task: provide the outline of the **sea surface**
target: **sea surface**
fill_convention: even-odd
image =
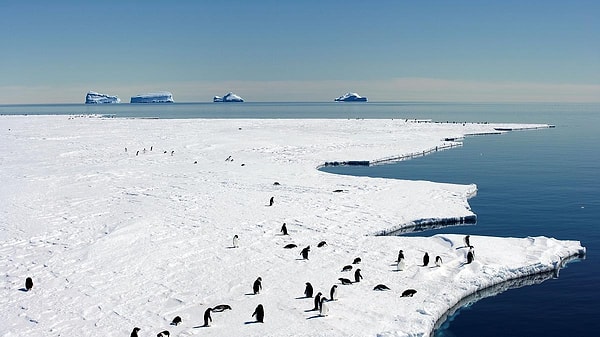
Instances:
[[[98,114],[121,118],[405,118],[430,119],[434,121],[544,123],[553,124],[556,128],[512,132],[501,135],[474,136],[465,138],[464,146],[393,164],[368,167],[339,167],[322,169],[332,173],[467,184],[476,183],[479,193],[468,202],[478,217],[477,224],[451,227],[406,235],[426,236],[441,233],[454,233],[508,237],[546,236],[567,240],[578,240],[588,249],[585,259],[572,261],[557,275],[534,280],[535,286],[521,286],[469,303],[451,315],[435,333],[435,337],[450,336],[594,336],[600,333],[600,165],[600,104],[500,104],[411,102],[363,103],[195,103],[92,105],[77,104],[55,105],[0,105],[0,114],[23,115],[58,114]],[[364,158],[348,158],[348,160],[364,160]]]

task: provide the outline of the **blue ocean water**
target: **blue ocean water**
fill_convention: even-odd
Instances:
[[[493,135],[468,137],[462,147],[395,164],[371,167],[338,167],[325,169],[332,173],[459,183],[477,183],[478,195],[469,201],[478,218],[477,225],[451,227],[410,235],[433,235],[439,233],[462,233],[508,237],[547,236],[559,239],[580,240],[587,249],[586,260],[569,264],[558,278],[546,280],[540,284],[513,289],[479,301],[455,314],[436,332],[436,336],[573,336],[594,335],[600,331],[600,260],[597,253],[600,249],[600,145],[600,104],[478,104],[413,102],[391,103],[257,103],[223,104],[207,103],[134,105],[130,104],[88,106],[81,104],[0,106],[0,114],[97,114],[139,118],[415,118],[439,121],[548,123],[557,128]],[[348,158],[348,160],[361,160],[365,158]]]

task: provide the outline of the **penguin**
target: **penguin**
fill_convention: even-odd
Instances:
[[[358,264],[362,262],[360,261],[362,261],[360,257],[358,257],[354,259],[352,263],[353,264]]]
[[[262,278],[260,277],[258,277],[255,281],[253,285],[253,291],[254,295],[259,294],[262,289]]]
[[[27,291],[30,291],[31,290],[33,286],[33,282],[31,277],[27,277],[25,283],[25,287]]]
[[[350,280],[346,278],[338,278],[339,281],[340,279],[341,284],[344,285],[348,285],[352,284],[351,280]]]
[[[397,271],[401,271],[405,269],[405,263],[404,258],[400,258],[397,262]]]
[[[307,298],[311,298],[313,295],[313,288],[310,282],[306,282],[306,285],[304,293]]]
[[[466,264],[469,264],[473,262],[474,258],[474,256],[471,250],[469,250],[469,252],[467,254],[467,260]]]
[[[327,245],[326,241],[320,241],[317,246],[319,248],[323,247]]]
[[[166,330],[164,331],[163,331],[158,334],[157,333],[157,337],[170,337],[170,332]]]
[[[131,332],[130,337],[138,337],[138,331],[141,329],[138,327],[134,327],[133,331]]]
[[[390,290],[390,288],[383,284],[379,284],[375,286],[373,290],[380,291]]]
[[[302,254],[303,259],[307,260],[309,259],[308,256],[310,249],[310,245],[308,246],[303,249],[302,250],[300,254],[301,256]]]
[[[225,304],[221,304],[212,308],[212,312],[222,312],[226,310],[232,310],[231,306]]]
[[[470,235],[466,235],[464,238],[465,247],[471,247],[470,242]]]
[[[441,267],[442,263],[442,258],[440,256],[436,256],[435,263],[435,264],[437,267]]]
[[[356,270],[354,274],[355,282],[357,283],[361,281],[359,280],[363,278],[361,274],[361,269],[359,268],[357,269]]]
[[[273,206],[274,202],[274,197],[271,197],[269,202],[269,206]]]
[[[320,301],[320,310],[319,308],[320,316],[322,316],[323,317],[328,315],[329,311],[329,308],[327,303],[325,303],[326,298],[324,296]]]
[[[288,245],[284,246],[285,249],[290,249],[295,248],[298,246],[295,244],[286,244]]]
[[[423,257],[423,266],[427,266],[429,262],[429,256],[427,252],[426,252],[424,256]]]
[[[177,316],[172,320],[171,325],[173,325],[178,326],[182,321],[181,317],[179,316]]]
[[[342,272],[351,271],[353,268],[353,266],[349,265],[347,265],[343,267]]]
[[[252,317],[256,316],[257,323],[258,322],[263,323],[264,321],[264,309],[262,305],[263,304],[259,304],[252,315]]]
[[[279,186],[280,184],[280,183],[276,181],[272,184],[275,186]]]
[[[333,285],[331,289],[330,290],[330,301],[335,301],[337,296],[337,285]]]
[[[417,291],[413,289],[408,289],[404,291],[403,292],[401,296],[402,297],[413,297],[413,296]]]
[[[314,300],[314,308],[311,310],[320,310],[320,304],[322,293],[320,292],[318,292],[315,297]]]
[[[211,309],[210,307],[206,309],[204,313],[204,327],[209,327],[211,322],[212,322],[211,311],[212,313],[212,307]]]
[[[397,262],[401,262],[399,261],[404,260],[404,257],[403,250],[400,250],[398,254]]]
[[[239,238],[237,234],[235,236],[234,234],[233,241],[233,248],[238,248],[239,246]]]
[[[283,223],[282,228],[281,226],[281,230],[280,230],[283,235],[288,235],[286,224],[287,223]]]

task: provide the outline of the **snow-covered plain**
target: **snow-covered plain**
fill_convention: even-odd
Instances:
[[[467,296],[507,280],[558,270],[570,258],[586,251],[578,242],[543,237],[509,238],[470,236],[475,250],[475,262],[465,265],[467,251],[461,235],[438,235],[431,237],[374,236],[379,232],[394,229],[420,219],[444,219],[473,215],[466,200],[476,192],[476,186],[332,175],[315,169],[326,161],[373,160],[419,152],[453,143],[443,139],[457,139],[470,134],[494,133],[496,128],[534,128],[546,125],[423,123],[404,120],[343,120],[189,119],[183,120],[117,119],[82,116],[0,116],[0,265],[4,280],[0,289],[0,336],[128,336],[134,327],[141,327],[140,336],[153,336],[166,329],[174,336],[428,336],[440,317]],[[313,299],[303,297],[305,282],[311,282],[315,291],[329,298],[330,287],[338,284],[338,300],[328,303],[329,315],[323,318],[313,309]],[[340,271],[359,256],[363,280],[343,286],[337,278],[354,279],[354,271]],[[229,304],[233,310],[212,313],[212,326],[203,328],[203,311],[219,304]],[[265,307],[265,321],[256,324],[252,314],[259,303]],[[398,272],[395,261],[399,250],[403,249],[407,268]],[[261,276],[263,290],[254,296],[251,284]],[[35,282],[32,291],[22,291],[28,276]],[[299,251],[310,244],[309,260],[303,260]],[[432,262],[426,267],[421,266],[423,253],[428,252]],[[400,297],[405,289],[418,290],[414,297]],[[391,291],[373,291],[375,285],[386,284]],[[178,327],[169,324],[176,315],[184,320]],[[432,264],[438,254],[444,260],[441,268]],[[239,248],[232,248],[232,237],[239,235]],[[279,232],[285,222],[290,235]],[[293,242],[298,248],[282,248]],[[316,245],[323,240],[328,244],[320,248]]]

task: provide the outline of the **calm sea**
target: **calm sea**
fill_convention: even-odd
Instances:
[[[389,178],[478,184],[478,194],[469,203],[478,217],[477,225],[451,227],[409,235],[433,235],[439,233],[459,233],[508,237],[547,236],[559,239],[580,240],[587,249],[586,260],[572,262],[555,278],[550,278],[540,284],[515,288],[480,300],[459,310],[436,332],[436,336],[593,336],[600,331],[600,247],[600,104],[473,104],[417,102],[395,103],[333,103],[207,103],[135,105],[126,104],[89,106],[81,104],[0,106],[0,114],[99,114],[120,117],[156,118],[415,118],[441,121],[546,123],[556,125],[553,129],[514,132],[502,135],[467,137],[462,147],[399,163],[372,167],[347,167],[327,168],[327,172]],[[347,158],[360,161],[365,158]]]

